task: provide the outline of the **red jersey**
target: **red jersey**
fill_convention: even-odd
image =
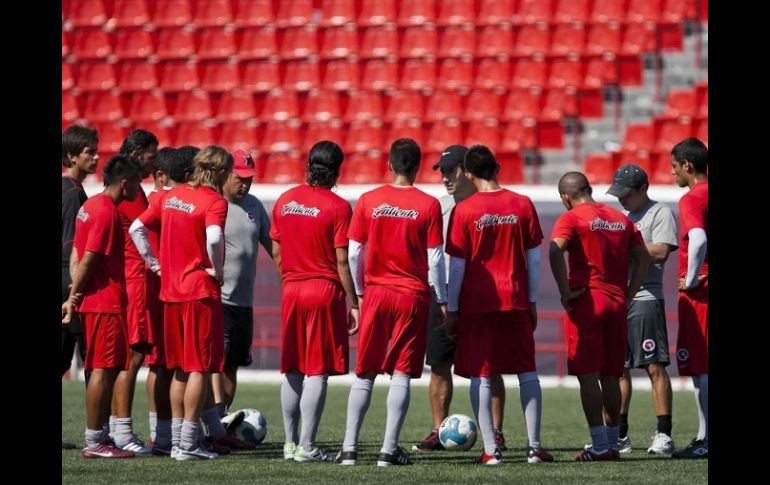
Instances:
[[[700,228],[704,230],[708,237],[708,181],[703,181],[695,184],[686,194],[682,196],[679,202],[680,232],[680,236],[679,273],[679,277],[685,277],[688,269],[688,257],[689,239],[688,234],[691,229]],[[705,258],[700,270],[699,275],[708,275],[708,249]]]
[[[325,278],[340,282],[337,267],[337,261],[335,248],[348,246],[347,232],[352,214],[351,204],[326,188],[301,184],[280,195],[271,212],[273,221],[269,237],[281,243],[281,266],[284,282],[304,280],[314,278]]]
[[[365,285],[380,285],[418,295],[429,290],[427,248],[439,246],[443,243],[442,227],[443,220],[439,203],[437,199],[414,187],[397,187],[390,185],[384,185],[362,195],[356,204],[348,235],[350,239],[366,245]]]
[[[569,286],[574,289],[581,287],[591,287],[618,294],[624,295],[628,284],[628,268],[631,247],[644,244],[643,238],[633,222],[620,211],[600,203],[583,203],[562,214],[555,223],[552,233],[552,239],[561,238],[568,240],[567,250],[569,257]]]
[[[160,223],[158,222],[147,226],[149,242],[154,254],[159,255],[160,229]],[[159,206],[160,202],[162,198],[168,190],[163,189],[162,191],[154,190],[147,195],[148,205],[154,205]]]
[[[221,227],[223,235],[228,206],[225,198],[209,187],[202,186],[196,189],[187,184],[181,184],[163,194],[158,205],[151,205],[140,217],[141,222],[147,226],[160,222],[161,230],[159,259],[161,267],[161,287],[160,300],[167,302],[185,302],[208,298],[220,299],[220,289],[217,282],[204,269],[213,267],[206,250],[206,227],[214,225]]]
[[[93,269],[83,292],[83,300],[78,308],[78,312],[107,313],[122,313],[126,306],[124,264],[124,241],[121,223],[117,208],[112,199],[104,194],[99,194],[87,200],[78,211],[73,244],[77,251],[78,261],[82,261],[86,250],[100,255]]]
[[[134,201],[124,200],[117,206],[119,215],[123,229],[125,249],[125,273],[126,279],[136,279],[145,277],[145,263],[136,246],[133,242],[128,231],[133,221],[139,217],[146,209],[148,205],[148,201],[143,189],[140,188]]]
[[[493,192],[477,192],[455,206],[450,217],[446,247],[446,251],[451,257],[463,258],[466,262],[459,307],[464,314],[475,314],[507,311],[516,309],[525,310],[529,308],[526,250],[537,247],[542,241],[543,236],[536,210],[529,198],[506,189]]]

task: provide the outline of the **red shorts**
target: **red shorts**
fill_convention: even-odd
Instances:
[[[347,329],[347,311],[344,291],[340,283],[331,280],[318,278],[304,281],[288,282],[283,285],[282,306],[282,342],[280,372],[285,373],[293,371],[308,375],[339,375],[348,373],[349,359],[349,345]]]
[[[180,367],[185,372],[223,372],[224,366],[224,319],[221,301],[217,299],[207,298],[199,300],[184,302],[164,303],[164,332],[166,359],[166,366],[170,369]]]
[[[126,315],[128,332],[129,344],[132,349],[138,352],[147,353],[151,350],[153,344],[152,335],[147,307],[146,278],[134,278],[126,280],[127,306]]]
[[[84,371],[90,371],[94,369],[107,369],[116,368],[120,370],[128,370],[129,358],[129,349],[126,325],[123,313],[89,313],[81,313],[87,352],[84,364]]]
[[[497,374],[516,374],[536,370],[534,343],[534,328],[529,310],[512,310],[512,311],[467,315],[460,315],[458,328],[457,345],[454,361],[456,374],[467,378],[474,377],[486,377]]]
[[[587,288],[583,294],[571,302],[574,308],[564,316],[564,330],[568,348],[568,374],[573,375],[596,373],[606,376],[621,376],[624,370],[627,342],[627,305],[622,295],[612,295],[594,288]]]
[[[366,288],[361,311],[360,331],[356,370],[356,375],[371,372],[393,374],[395,370],[417,379],[422,375],[427,336],[427,323],[430,301],[430,293],[419,296],[400,292],[381,286],[370,286]]]
[[[154,345],[146,357],[145,363],[149,366],[165,366],[166,362],[165,356],[164,339],[163,314],[163,302],[159,300],[160,282],[160,278],[152,272],[147,272],[147,296],[146,301],[152,339]]]
[[[679,326],[676,356],[680,376],[694,376],[708,373],[708,284],[707,279],[697,288],[688,292],[680,291],[678,301],[678,310]]]

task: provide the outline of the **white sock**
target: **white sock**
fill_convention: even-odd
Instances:
[[[522,373],[517,375],[520,388],[520,400],[527,431],[528,444],[528,448],[541,449],[540,434],[542,410],[542,392],[539,379],[535,371]]]
[[[181,439],[181,435],[183,423],[183,418],[172,418],[171,423],[171,437],[172,447],[176,446],[177,447],[179,446]]]
[[[192,450],[198,447],[198,438],[200,430],[200,423],[196,421],[183,420],[179,447],[185,450]]]
[[[103,442],[104,438],[103,431],[102,429],[97,430],[85,429],[85,440],[86,446],[90,449],[95,449]]]
[[[348,400],[345,437],[343,443],[343,451],[357,451],[358,438],[363,421],[371,401],[371,396],[374,379],[362,379],[357,377],[352,384]]]
[[[115,441],[118,446],[123,446],[129,443],[133,439],[132,424],[132,420],[131,416],[126,418],[115,418],[114,425],[115,423],[113,436]]]
[[[150,441],[156,441],[157,433],[157,413],[150,411],[149,414],[149,421],[150,435],[149,437]]]
[[[300,437],[299,444],[304,450],[310,452],[314,446],[318,429],[325,404],[328,376],[324,375],[316,375],[307,377],[300,401],[300,405],[302,420],[302,432]]]
[[[471,400],[475,416],[481,432],[484,444],[484,450],[486,454],[491,455],[494,453],[497,447],[494,434],[494,430],[492,414],[491,389],[490,377],[472,377],[470,389]]]
[[[109,415],[109,437],[113,439],[114,440],[115,439],[116,427],[115,422],[117,418],[117,417],[113,415]]]
[[[708,439],[708,374],[701,374],[701,375],[693,377],[695,395],[697,408],[698,409],[699,425],[697,439],[701,440]]]
[[[283,416],[286,443],[298,443],[299,439],[298,426],[300,414],[300,399],[303,391],[302,390],[303,375],[296,373],[286,373],[280,390],[282,412]]]
[[[387,416],[385,434],[382,447],[380,451],[384,453],[392,454],[396,452],[401,429],[410,403],[410,377],[402,374],[394,374],[391,379],[387,400]]]

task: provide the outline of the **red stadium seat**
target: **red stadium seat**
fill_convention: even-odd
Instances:
[[[442,61],[440,67],[439,74],[436,85],[438,89],[450,89],[459,90],[462,92],[469,90],[473,84],[473,62],[470,60],[463,60],[455,58],[447,58]]]
[[[636,152],[621,151],[617,152],[612,152],[611,155],[613,159],[614,166],[617,167],[630,163],[638,164],[645,172],[649,174],[653,173],[653,166],[651,156],[649,152],[642,151]]]
[[[618,23],[625,21],[625,4],[626,0],[594,0],[593,7],[590,18],[590,21],[594,23],[607,23],[611,22]]]
[[[463,140],[461,125],[458,119],[448,119],[433,123],[429,132],[428,138],[424,148],[424,152],[441,152],[447,147],[451,145],[457,144],[459,140]]]
[[[608,85],[615,85],[619,82],[617,64],[616,59],[608,60],[598,56],[591,56],[585,59],[585,76],[583,82],[584,86],[591,88],[599,88]]]
[[[162,64],[163,68],[160,88],[167,92],[178,92],[191,90],[200,86],[197,63],[191,62],[169,62]]]
[[[350,94],[347,106],[343,119],[345,122],[364,121],[382,118],[383,112],[381,94],[375,91],[366,91],[360,90]]]
[[[399,26],[423,25],[427,23],[435,23],[435,0],[411,0],[406,2],[400,2],[400,8],[397,22]]]
[[[116,27],[122,28],[127,27],[139,27],[144,25],[150,23],[150,17],[148,8],[145,0],[115,0],[112,16],[113,21]]]
[[[358,45],[357,32],[354,25],[350,24],[342,27],[331,27],[323,30],[323,35],[322,46],[320,52],[320,56],[325,59],[338,59],[357,54],[358,50]]]
[[[192,22],[198,27],[210,27],[223,26],[229,23],[233,22],[233,15],[230,0],[195,0],[195,14]]]
[[[620,27],[616,24],[611,24],[598,23],[590,25],[587,37],[585,51],[586,55],[601,56],[608,54],[616,54],[620,51],[621,41],[621,32]]]
[[[295,27],[283,29],[278,38],[279,50],[279,54],[282,59],[304,59],[311,55],[318,54],[317,33],[314,26],[304,26],[302,27]]]
[[[663,114],[672,117],[684,117],[691,118],[696,115],[697,110],[696,99],[696,92],[691,89],[671,89],[666,100],[666,105]]]
[[[362,27],[380,25],[391,22],[395,22],[396,18],[396,9],[394,0],[361,0],[360,13],[358,17],[358,25]]]
[[[535,23],[550,24],[552,19],[553,7],[553,0],[519,0],[519,5],[517,11],[514,15],[514,23],[523,24],[531,24]]]
[[[487,118],[481,121],[477,120],[469,122],[467,137],[465,139],[465,145],[469,147],[476,144],[484,144],[494,152],[497,151],[501,143],[501,135],[497,119],[493,118]]]
[[[462,115],[462,108],[461,97],[457,92],[453,91],[438,90],[432,94],[428,101],[427,108],[425,113],[424,120],[428,122],[440,122],[449,119],[460,119]]]
[[[112,54],[112,48],[109,34],[101,30],[85,29],[80,29],[75,32],[73,47],[72,52],[74,56],[77,60],[92,59],[105,59],[108,55]]]
[[[476,22],[477,26],[506,24],[510,24],[514,13],[514,0],[480,0]]]
[[[415,58],[431,56],[435,56],[437,52],[438,39],[436,29],[431,26],[413,26],[405,29],[401,37],[399,54],[401,58]]]
[[[547,69],[548,65],[545,61],[525,58],[517,61],[514,68],[513,81],[513,87],[527,89],[533,87],[544,87],[547,79]]]
[[[345,140],[342,146],[343,150],[347,153],[358,152],[364,152],[370,150],[379,150],[382,145],[382,131],[381,126],[373,124],[367,121],[356,121],[348,125],[345,131]]]
[[[507,89],[511,82],[510,70],[510,62],[506,59],[486,58],[479,61],[476,71],[476,75],[473,87],[479,89],[494,89],[503,90]]]
[[[696,116],[702,118],[708,118],[708,82],[707,82],[696,84],[695,87],[696,91],[696,95],[697,111]]]
[[[242,31],[240,38],[240,42],[237,55],[242,59],[260,59],[269,57],[278,54],[278,49],[275,28],[271,25],[267,25],[261,27],[247,28]]]
[[[500,167],[500,169],[497,177],[499,182],[503,184],[520,184],[524,183],[523,161],[521,155],[517,152],[501,152],[495,155]]]
[[[203,78],[201,86],[204,90],[212,92],[220,92],[232,90],[240,86],[240,80],[238,64],[229,62],[209,62],[203,64]]]
[[[508,56],[513,55],[514,51],[513,30],[509,23],[500,25],[491,25],[483,27],[477,37],[477,43],[475,53],[475,57],[489,57]]]
[[[469,58],[474,54],[475,38],[475,31],[471,25],[463,25],[461,26],[451,26],[444,29],[440,37],[438,53],[438,57],[458,57],[465,56]]]
[[[664,0],[662,4],[660,21],[666,23],[680,23],[686,18],[688,18],[688,8],[690,5],[694,6],[694,2],[690,2],[689,0]]]
[[[400,86],[402,89],[423,90],[430,90],[435,86],[436,80],[436,63],[433,61],[429,61],[421,59],[408,59],[404,64]]]
[[[201,59],[221,59],[237,54],[237,49],[233,32],[217,28],[207,28],[201,30],[199,40],[196,51],[197,56]]]
[[[320,85],[320,78],[318,62],[300,61],[290,61],[286,63],[286,69],[283,83],[283,87],[287,89],[293,89],[299,91],[307,91]]]
[[[550,72],[547,84],[548,87],[561,89],[570,87],[575,88],[582,84],[583,77],[583,63],[579,60],[573,60],[569,58],[554,58],[549,61],[550,65]]]
[[[79,69],[78,84],[78,88],[84,91],[95,91],[108,90],[113,88],[117,85],[117,81],[113,65],[106,63],[100,62],[98,63],[81,63]]]
[[[588,22],[589,14],[590,0],[557,0],[553,20],[557,23],[579,23],[584,24]]]
[[[223,93],[218,105],[216,112],[216,119],[220,121],[229,122],[248,120],[257,118],[253,94],[238,90],[230,90]]]
[[[114,52],[117,57],[121,59],[145,59],[154,53],[154,49],[150,33],[141,29],[121,29],[116,32],[115,37],[116,42]]]
[[[582,25],[578,26],[564,24],[555,26],[553,33],[550,46],[550,55],[561,56],[570,54],[575,55],[582,55],[585,47],[586,39],[585,29]]]
[[[398,139],[405,138],[409,138],[415,141],[418,145],[422,146],[424,139],[423,128],[421,120],[415,118],[398,120],[392,124],[385,139],[385,143],[382,148],[383,152],[388,152],[393,142]]]
[[[243,64],[242,88],[254,92],[266,92],[281,85],[279,70],[279,63],[275,61],[260,61],[247,63]]]
[[[654,140],[653,135],[653,128],[652,124],[640,123],[631,123],[626,128],[621,148],[624,151],[634,152],[643,151],[649,151],[652,149]]]
[[[564,116],[576,116],[578,111],[574,92],[570,93],[563,89],[557,88],[552,88],[546,90],[543,96],[543,104],[539,121],[561,121]]]
[[[132,121],[139,122],[153,122],[161,120],[168,116],[166,101],[162,93],[158,90],[152,90],[150,91],[141,91],[133,94],[129,110],[129,117]]]
[[[340,91],[356,89],[359,85],[359,62],[340,59],[336,60],[328,61],[325,65],[322,87],[325,89]]]
[[[547,25],[541,24],[535,24],[531,25],[524,25],[519,32],[514,49],[514,54],[523,57],[531,57],[537,55],[544,55],[548,52],[550,44],[550,33]]]
[[[534,118],[540,116],[540,101],[541,95],[537,92],[525,89],[512,89],[507,96],[503,110],[502,116],[502,120],[507,121],[520,120],[527,117]]]
[[[107,12],[103,0],[72,0],[67,19],[76,28],[82,27],[101,26],[107,21]]]
[[[698,119],[693,122],[693,136],[697,138],[701,141],[708,146],[708,118],[704,119]]]
[[[490,90],[475,90],[470,93],[467,99],[465,111],[463,117],[463,121],[481,121],[487,118],[500,118],[501,104],[502,99],[500,95]]]
[[[77,98],[69,93],[62,93],[62,99],[61,97],[62,107],[62,121],[70,124],[80,118],[80,113],[78,105]]]
[[[339,95],[336,91],[330,90],[320,90],[316,89],[309,92],[302,116],[302,120],[305,122],[319,121],[324,122],[333,119],[337,119],[341,118],[341,112]]]
[[[306,162],[299,158],[299,152],[291,152],[269,153],[264,163],[265,169],[260,181],[264,183],[286,184],[293,183],[300,183],[305,179],[306,169]]]
[[[235,14],[234,21],[237,26],[241,27],[260,26],[271,25],[275,19],[273,12],[273,0],[235,0]]]
[[[63,61],[62,62],[62,91],[68,90],[75,86],[75,78],[73,72],[72,65]]]
[[[361,88],[379,91],[389,89],[396,88],[398,84],[398,66],[397,62],[383,59],[373,59],[366,62],[362,76]]]
[[[374,151],[364,153],[353,153],[346,156],[344,163],[341,169],[339,183],[350,184],[376,184],[384,182],[386,164],[384,154]]]
[[[189,0],[156,0],[155,12],[152,21],[155,26],[162,27],[168,27],[181,26],[192,22],[192,14]]]
[[[537,148],[538,144],[537,137],[537,123],[531,118],[525,118],[525,119],[510,121],[503,130],[502,143],[499,150],[503,153],[515,153],[524,150]]]
[[[443,26],[465,24],[472,24],[475,18],[474,9],[474,0],[444,0],[439,2],[439,13],[437,21],[438,25]]]
[[[624,26],[623,31],[623,41],[621,45],[621,53],[628,55],[637,55],[644,52],[651,52],[655,50],[655,26],[647,24],[635,24],[631,23]]]
[[[621,55],[617,57],[618,76],[619,84],[622,86],[639,86],[643,85],[643,67],[641,58],[637,55]]]
[[[210,99],[208,92],[200,90],[195,90],[191,91],[184,91],[179,94],[173,116],[176,121],[186,122],[191,121],[201,121],[213,116]]]
[[[278,152],[286,152],[299,149],[301,145],[301,140],[299,126],[300,124],[294,121],[271,121],[267,124],[261,144],[261,149],[265,152],[275,153]]]
[[[302,152],[309,152],[316,143],[323,140],[332,141],[341,146],[343,145],[342,124],[339,120],[333,120],[324,122],[316,121],[309,123],[302,137]]]
[[[423,103],[423,96],[419,93],[412,91],[396,91],[385,95],[387,106],[384,117],[384,121],[390,123],[399,120],[414,118],[422,119],[424,114]]]
[[[380,58],[390,56],[394,56],[398,54],[398,39],[397,30],[391,23],[383,26],[370,27],[363,30],[363,35],[360,52],[361,58]]]
[[[66,32],[62,31],[62,57],[65,57],[70,54],[71,50],[69,45],[70,43],[68,34]]]
[[[260,120],[266,122],[274,120],[279,121],[284,121],[293,118],[299,118],[299,105],[296,93],[290,90],[284,90],[277,88],[272,90],[266,95],[263,108],[261,113]]]
[[[121,103],[120,96],[112,93],[101,91],[96,91],[87,95],[84,113],[84,117],[91,122],[111,122],[119,120],[124,117]]]
[[[180,29],[161,29],[158,34],[158,40],[156,52],[158,59],[163,61],[171,59],[181,59],[195,54],[195,46],[193,34],[191,32]]]
[[[652,23],[656,23],[660,20],[661,6],[661,0],[628,0],[628,3],[626,13],[626,22],[631,23],[642,23],[647,22]]]
[[[192,145],[201,148],[217,143],[212,127],[202,123],[192,121],[190,122],[182,122],[177,125],[176,134],[174,142],[174,146]]]
[[[654,166],[654,170],[650,176],[652,184],[675,184],[675,179],[672,173],[672,168],[669,162],[669,157],[665,156],[660,156]]]
[[[231,151],[239,149],[246,151],[250,151],[254,149],[258,146],[257,128],[257,123],[253,121],[248,121],[242,120],[240,121],[227,121],[222,123],[220,135],[217,143]]]
[[[118,152],[123,142],[125,137],[128,133],[126,128],[114,123],[107,122],[107,123],[102,122],[93,124],[93,128],[97,129],[98,135],[98,147],[100,152]]]
[[[350,23],[355,23],[356,18],[355,13],[355,4],[354,0],[323,0],[321,7],[321,16],[320,25],[325,27],[342,25]]]
[[[611,184],[613,180],[615,169],[612,157],[611,156],[600,154],[587,155],[584,164],[583,171],[590,184]]]
[[[282,28],[287,27],[306,25],[312,21],[313,0],[282,0],[278,3],[276,21],[277,26]]]
[[[670,153],[671,149],[680,142],[691,135],[692,127],[689,121],[685,122],[675,119],[671,119],[664,116],[657,116],[653,118],[653,126],[655,141],[653,151],[662,154]]]

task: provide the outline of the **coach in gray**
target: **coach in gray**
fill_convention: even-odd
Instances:
[[[629,368],[645,368],[651,380],[653,400],[657,419],[657,431],[647,452],[670,456],[675,447],[671,437],[672,423],[672,392],[670,379],[665,367],[670,364],[663,292],[663,279],[664,265],[669,253],[678,248],[678,237],[676,223],[673,213],[666,205],[650,199],[647,193],[649,186],[648,176],[642,168],[634,164],[625,164],[616,171],[612,184],[607,193],[617,197],[629,217],[641,232],[652,259],[646,278],[629,307],[628,316],[628,336],[626,368],[620,383],[622,398],[619,432],[619,449],[622,454],[631,451],[631,443],[628,433],[628,415],[632,390]]]

